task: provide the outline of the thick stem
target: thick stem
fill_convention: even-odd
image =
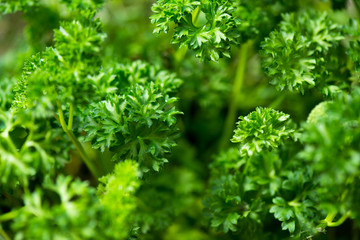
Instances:
[[[88,168],[94,177],[97,179],[99,178],[100,174],[98,170],[87,155],[84,149],[70,128],[68,127],[72,125],[72,120],[70,121],[69,119],[69,124],[67,125],[65,121],[64,115],[61,106],[61,102],[57,101],[58,108],[59,120],[60,124],[64,131],[69,137],[77,149],[85,164]],[[72,116],[72,113],[69,114]],[[71,107],[70,110],[71,112]]]
[[[335,222],[329,222],[326,224],[330,227],[336,227],[342,225],[345,221],[350,216],[350,212],[347,212],[347,213],[343,215],[340,219]]]
[[[329,227],[337,227],[341,225],[350,217],[351,213],[351,211],[346,212],[344,215],[340,217],[337,221],[333,222],[333,221],[336,216],[338,212],[334,211],[334,212],[329,213],[326,217],[322,222],[327,223],[325,224]]]
[[[332,222],[335,217],[337,214],[336,210],[335,212],[332,212],[327,215],[324,221],[327,223]]]
[[[236,74],[233,85],[232,93],[230,101],[228,113],[226,118],[222,137],[220,143],[220,149],[224,149],[229,144],[229,140],[231,137],[235,124],[238,105],[239,100],[241,96],[241,93],[245,76],[245,69],[246,71],[248,53],[251,43],[252,42],[247,42],[241,46],[240,53],[239,61]]]

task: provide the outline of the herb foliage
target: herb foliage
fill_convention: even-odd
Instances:
[[[359,72],[360,2],[339,0],[292,1],[278,0],[156,0],[75,0],[0,0],[0,35],[0,144],[0,240],[21,239],[221,239],[358,239],[360,219],[360,99]]]

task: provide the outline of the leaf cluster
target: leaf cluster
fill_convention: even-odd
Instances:
[[[40,53],[34,54],[25,62],[22,73],[16,84],[9,84],[8,88],[2,87],[8,83],[1,80],[0,119],[0,196],[6,198],[0,205],[0,221],[13,220],[5,226],[14,239],[122,239],[137,235],[139,227],[145,228],[135,213],[139,210],[136,194],[141,184],[141,173],[150,169],[158,170],[163,163],[168,161],[166,155],[175,144],[175,139],[177,135],[176,116],[181,113],[175,106],[177,99],[175,95],[182,82],[173,74],[141,61],[125,64],[103,61],[102,47],[106,37],[99,19],[95,17],[97,8],[101,6],[102,1],[61,1],[75,15],[68,20],[58,23],[59,27],[54,30],[54,44]],[[89,178],[92,183],[68,176],[70,171],[83,176],[78,170],[69,170],[81,158],[94,176]],[[25,4],[31,10],[39,8],[25,1],[23,8],[14,7],[12,11],[25,11]],[[108,174],[99,179],[98,191],[92,186],[104,172]],[[88,140],[93,144],[93,150],[87,148]],[[5,236],[0,225],[0,236]]]
[[[291,91],[299,91],[303,93],[306,89],[317,86],[321,90],[326,91],[323,87],[336,93],[340,87],[336,85],[329,86],[333,80],[333,75],[332,70],[328,65],[332,61],[331,57],[335,49],[339,47],[340,41],[344,38],[340,26],[332,21],[326,13],[320,13],[312,10],[309,10],[298,13],[283,14],[283,20],[279,25],[278,29],[272,32],[262,43],[263,67],[267,75],[271,80],[271,84],[275,85],[278,90],[282,90],[287,89]],[[341,68],[340,63],[335,62],[337,68]]]
[[[360,136],[359,43],[360,31],[358,20],[350,18],[360,12],[359,1],[329,0],[297,1],[275,0],[159,0],[151,2],[144,0],[103,1],[99,0],[24,0],[0,1],[0,12],[4,15],[0,25],[4,38],[0,43],[0,87],[0,239],[204,239],[241,239],[262,240],[293,239],[321,239],[334,234],[342,239],[356,238],[356,230],[360,224],[359,203]],[[350,234],[347,227],[352,223],[354,231]],[[241,115],[235,124],[237,114]],[[234,126],[233,137],[229,140]]]
[[[91,141],[95,149],[100,149],[103,151],[107,149],[114,153],[113,159],[116,161],[126,158],[133,159],[137,159],[144,171],[146,171],[150,168],[158,171],[160,166],[167,161],[164,154],[168,153],[175,144],[174,140],[176,136],[176,115],[181,114],[173,105],[178,99],[172,95],[180,85],[182,81],[165,71],[161,71],[157,68],[142,62],[138,61],[127,65],[120,65],[114,66],[112,70],[114,75],[113,87],[118,90],[111,94],[107,95],[103,101],[89,105],[86,109],[86,113],[87,117],[84,129],[87,133],[83,141]]]
[[[42,188],[37,188],[34,192],[26,194],[24,198],[24,207],[19,209],[12,227],[16,232],[15,239],[92,239],[96,238],[111,239],[125,239],[131,231],[134,223],[131,219],[131,215],[136,207],[136,201],[134,194],[139,185],[137,164],[133,161],[125,161],[115,166],[114,173],[108,175],[102,178],[99,186],[98,193],[99,199],[95,194],[96,190],[87,183],[78,179],[74,180],[69,176],[60,175],[56,177],[56,182],[52,182],[48,177],[44,182]]]
[[[245,117],[239,117],[240,121],[237,123],[237,127],[234,131],[234,135],[231,141],[235,143],[241,143],[241,147],[240,151],[242,155],[247,156],[252,156],[255,152],[259,152],[271,149],[275,149],[287,139],[293,136],[294,131],[289,125],[291,124],[287,121],[290,116],[286,114],[276,111],[272,109],[266,109],[260,107]]]
[[[185,46],[194,51],[197,57],[206,60],[218,61],[222,57],[226,57],[230,58],[230,47],[233,45],[238,45],[260,34],[260,30],[264,30],[265,23],[273,22],[273,15],[277,15],[285,9],[291,8],[293,4],[280,1],[282,5],[272,8],[271,5],[276,1],[249,1],[245,0],[239,1],[233,1],[223,0],[219,1],[211,0],[188,0],[184,1],[174,0],[169,1],[159,0],[151,7],[154,13],[151,17],[151,21],[156,27],[154,32],[157,33],[170,31],[171,25],[175,24],[172,42],[181,46]]]
[[[235,147],[217,156],[210,167],[211,171],[210,187],[206,203],[212,226],[225,232],[230,231],[247,232],[250,228],[244,228],[242,224],[255,224],[254,229],[265,229],[270,214],[280,221],[282,230],[288,230],[292,237],[299,238],[310,237],[324,231],[326,227],[337,226],[349,217],[357,220],[358,215],[355,210],[354,199],[358,199],[358,191],[355,189],[358,183],[359,155],[358,150],[359,98],[359,88],[355,87],[351,92],[338,95],[334,100],[321,103],[310,114],[308,120],[296,134],[298,142],[291,142],[289,137],[294,135],[294,129],[289,128],[287,137],[282,138],[285,128],[277,128],[283,130],[276,134],[277,138],[267,138],[269,129],[276,131],[272,126],[273,121],[286,115],[270,109],[258,109],[242,119],[239,123],[233,139],[240,143],[240,150],[245,146],[252,146],[253,151],[237,151]],[[268,118],[260,113],[267,110],[274,113]],[[261,131],[261,138],[256,138],[258,131]],[[258,118],[254,116],[263,116]]]

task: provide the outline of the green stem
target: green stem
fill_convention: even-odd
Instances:
[[[342,225],[350,215],[350,212],[347,212],[347,213],[343,215],[340,219],[335,222],[329,222],[326,224],[330,227],[336,227]]]
[[[333,222],[333,220],[336,216],[338,212],[334,211],[334,212],[329,213],[323,221],[324,222],[325,222],[328,227],[336,227],[342,225],[351,214],[351,212],[349,211],[346,213],[340,218],[337,221]]]
[[[277,109],[280,104],[281,104],[285,97],[285,94],[283,94],[279,95],[271,104],[270,103],[268,107],[273,109]]]
[[[21,159],[19,153],[18,149],[17,148],[9,135],[9,131],[5,131],[1,134],[0,138],[3,138],[7,143],[10,151],[19,159]]]
[[[301,202],[300,204],[297,199],[295,199],[293,200],[289,202],[288,201],[288,205],[293,207],[296,208],[301,206]]]
[[[250,167],[251,163],[251,161],[252,157],[248,157],[246,160],[246,164],[244,168],[243,173],[244,176],[247,175],[249,167]]]
[[[58,117],[60,124],[66,134],[68,132],[67,125],[65,121],[64,115],[62,109],[61,104],[58,100],[57,102],[58,110],[59,117]]]
[[[326,223],[332,222],[333,220],[337,214],[337,212],[335,211],[330,213],[329,213],[324,220]]]
[[[188,47],[186,45],[182,45],[182,47],[181,45],[175,53],[174,56],[176,64],[176,66],[175,67],[177,72],[179,72],[181,65],[181,64],[183,61],[185,57],[188,50]]]
[[[233,85],[233,89],[231,97],[230,102],[228,113],[226,118],[225,123],[223,134],[220,141],[220,149],[224,149],[229,143],[235,123],[239,99],[240,99],[245,76],[245,72],[247,63],[248,52],[251,44],[251,42],[247,42],[241,46],[240,53],[239,61]]]
[[[70,130],[72,130],[73,122],[73,110],[74,108],[72,103],[71,102],[70,107],[69,113],[68,128],[67,126],[68,130],[72,131]]]
[[[288,202],[288,205],[293,207],[296,208],[300,207],[302,204],[301,200],[305,197],[308,192],[308,190],[310,186],[311,185],[309,185],[305,187],[299,195],[298,195],[292,200]]]
[[[97,179],[99,178],[100,174],[98,170],[87,155],[84,149],[79,141],[72,131],[68,126],[65,121],[64,115],[61,106],[61,102],[57,101],[58,108],[59,120],[60,124],[64,131],[69,137],[77,149],[84,162],[94,177]],[[72,120],[70,121],[69,119],[69,123],[73,121]],[[69,114],[72,115],[72,113]]]
[[[18,150],[8,133],[8,131],[4,131],[0,136],[0,140],[1,138],[3,139],[7,142],[9,149],[15,156],[19,164],[23,165],[25,164],[21,161],[22,157],[20,155]],[[28,181],[25,177],[24,179],[20,179],[20,183],[21,181],[24,188],[25,189],[27,189],[28,185]]]
[[[242,185],[241,190],[241,195],[243,195],[245,190],[243,186],[245,185],[244,183],[251,164],[252,157],[248,157],[246,160],[246,163],[243,171],[241,176],[240,183]]]
[[[11,220],[15,218],[19,213],[21,209],[21,208],[10,212],[8,212],[4,214],[0,215],[0,222],[3,222]]]
[[[2,228],[0,224],[0,236],[5,240],[12,240],[10,238]]]

